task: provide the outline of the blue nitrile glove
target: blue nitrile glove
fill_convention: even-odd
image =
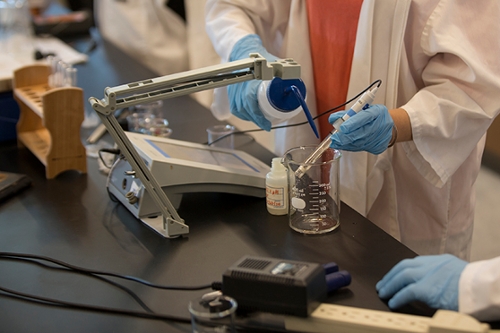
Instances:
[[[439,255],[420,256],[413,259],[407,259],[403,260],[396,265],[377,283],[376,288],[380,298],[385,299],[390,298],[388,304],[391,309],[395,309],[413,301],[421,301],[433,308],[439,309],[458,310],[458,296],[459,280],[467,262],[449,254]]]
[[[241,119],[252,121],[261,128],[267,131],[271,130],[271,122],[265,118],[260,109],[258,103],[258,99],[257,95],[259,86],[261,82],[260,80],[251,80],[245,82],[229,85],[228,90],[229,100],[231,113]],[[233,61],[248,58],[250,53],[259,53],[269,61],[275,61],[278,57],[271,55],[263,46],[259,35],[252,34],[241,38],[234,46],[229,57],[229,61]]]
[[[340,130],[331,136],[331,147],[335,149],[351,151],[366,151],[375,154],[380,154],[386,150],[392,137],[392,131],[394,123],[387,109],[384,105],[371,105],[366,109],[359,112],[347,120],[340,126]],[[344,110],[330,115],[328,121],[332,124],[346,113]]]

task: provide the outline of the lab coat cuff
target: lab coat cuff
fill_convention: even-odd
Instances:
[[[492,259],[474,262],[467,265],[461,275],[459,282],[459,312],[465,313],[473,316],[480,321],[487,321],[498,320],[498,313],[500,306],[500,281],[498,278],[500,275],[500,257]]]
[[[418,110],[419,107],[414,105],[415,104],[410,102],[401,107],[405,109],[410,119],[412,129],[413,141],[405,142],[403,143],[403,147],[408,158],[423,177],[436,187],[441,188],[448,180],[450,176],[440,164],[432,161],[432,156],[425,152],[430,149],[425,148],[425,142],[418,139],[422,137],[420,130],[423,125],[423,120],[420,118]]]
[[[474,295],[472,289],[475,271],[474,267],[476,263],[469,263],[463,270],[459,280],[458,308],[459,312],[466,313],[470,314],[473,307],[472,304],[474,304]]]
[[[423,177],[433,185],[439,188],[443,186],[448,179],[448,177],[445,177],[445,180],[438,175],[427,160],[421,155],[417,147],[414,142],[403,142],[402,145],[405,152],[407,156],[410,161]]]

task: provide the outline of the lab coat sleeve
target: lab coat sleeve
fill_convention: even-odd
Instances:
[[[249,34],[257,34],[261,37],[264,46],[270,53],[280,56],[281,42],[286,29],[289,16],[290,6],[290,1],[286,0],[275,1],[259,0],[248,1],[246,0],[207,0],[205,9],[206,27],[207,32],[214,46],[216,51],[223,60],[227,61],[234,44],[243,37]]]
[[[500,95],[500,63],[497,58],[500,53],[500,45],[498,37],[500,33],[500,2],[496,0],[483,1],[480,3],[450,0],[441,0],[422,25],[423,29],[419,31],[407,31],[406,41],[407,46],[420,52],[413,52],[413,57],[427,58],[428,62],[422,62],[422,68],[413,68],[414,72],[421,73],[418,91],[403,107],[408,113],[412,126],[413,142],[403,143],[408,157],[425,178],[440,188],[467,159],[499,112],[498,96]],[[413,40],[413,45],[409,46],[409,40]]]
[[[277,1],[257,0],[248,1],[244,0],[207,0],[205,7],[205,21],[207,33],[216,51],[220,57],[222,62],[227,62],[231,52],[236,42],[245,36],[251,34],[256,34],[261,37],[264,47],[272,54],[283,57],[282,52],[282,46],[283,36],[286,30],[290,11],[290,0],[284,0]],[[212,114],[219,120],[227,120],[230,116],[228,97],[226,87],[214,89],[214,94],[213,103],[211,107]]]
[[[468,264],[462,273],[459,283],[459,312],[467,313],[482,321],[495,321],[500,320],[500,256],[493,259],[475,262]]]

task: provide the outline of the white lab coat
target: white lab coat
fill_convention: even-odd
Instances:
[[[216,53],[205,31],[204,16],[204,0],[184,0],[186,15],[186,22],[167,6],[165,0],[129,0],[125,1],[109,0],[100,0],[94,2],[96,20],[99,30],[103,37],[158,75],[166,75],[213,65],[220,63],[220,58]],[[210,107],[213,97],[213,91],[203,91],[191,95],[199,102],[206,107]]]
[[[186,25],[182,18],[165,5],[165,0],[129,0],[125,1],[107,0],[93,1],[97,25],[102,36],[126,53],[159,75],[164,75],[189,70]]]
[[[459,281],[459,311],[473,316],[482,321],[496,321],[500,320],[500,257],[476,262],[468,264],[463,271]]]
[[[419,254],[451,253],[465,259],[469,257],[475,204],[474,183],[479,171],[486,130],[499,112],[500,72],[498,57],[500,51],[499,34],[500,1],[496,0],[473,2],[449,0],[364,0],[360,15],[348,96],[352,97],[376,79],[383,79],[383,84],[374,102],[385,104],[388,108],[403,107],[409,114],[413,132],[413,141],[398,144],[377,156],[364,152],[344,152],[341,161],[341,181],[340,196],[343,201]],[[207,31],[220,57],[227,60],[234,44],[247,34],[256,33],[260,35],[267,50],[277,56],[294,58],[302,67],[302,78],[307,88],[308,104],[313,114],[317,114],[312,73],[306,6],[303,0],[276,1],[256,0],[208,0],[206,8]],[[317,142],[307,126],[289,128],[275,131],[275,152],[280,155],[289,148]],[[230,112],[214,105],[217,116],[222,118]],[[304,120],[301,115],[288,122],[293,123]],[[216,95],[215,102],[221,101]]]

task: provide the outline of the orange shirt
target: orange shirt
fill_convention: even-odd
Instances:
[[[350,74],[360,10],[363,0],[307,0],[307,5],[311,54],[312,58],[317,108],[319,114],[346,101]],[[328,115],[324,115],[319,120],[319,129],[322,140],[333,129],[328,121]]]

